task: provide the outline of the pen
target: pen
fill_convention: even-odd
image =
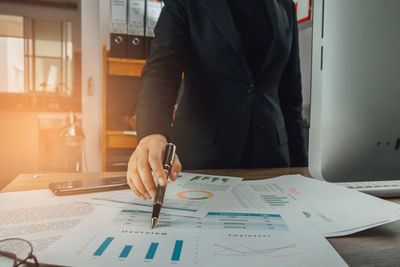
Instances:
[[[157,182],[157,186],[156,195],[154,199],[153,206],[152,216],[151,221],[151,227],[153,228],[157,225],[157,221],[158,221],[161,208],[163,204],[166,187],[168,185],[162,186],[158,183]],[[163,167],[167,180],[168,180],[169,175],[170,171],[174,158],[176,147],[173,143],[168,143],[165,150],[163,161]]]

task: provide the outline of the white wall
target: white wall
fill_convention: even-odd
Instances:
[[[101,46],[102,40],[100,36],[100,20],[99,1],[95,0],[86,0],[81,2],[81,30],[82,34],[81,38],[82,42],[82,121],[83,127],[86,137],[86,151],[87,155],[88,171],[101,171],[102,157],[101,143],[102,123],[102,59],[101,57],[102,53]],[[91,79],[91,87],[89,84]]]
[[[100,29],[100,36],[102,43],[106,43],[107,47],[107,49],[110,49],[110,25],[109,27],[110,21],[110,0],[99,0],[99,5],[100,19],[99,23]]]
[[[82,50],[82,120],[84,131],[86,135],[86,146],[88,167],[88,171],[102,171],[102,166],[102,98],[103,94],[102,73],[102,43],[109,44],[109,12],[110,0],[86,0],[81,2]],[[92,82],[92,86],[89,89],[89,78]]]
[[[21,173],[38,173],[39,160],[38,158],[39,152],[39,121],[36,114],[32,113],[0,112],[0,126],[1,124],[0,136],[0,189]]]

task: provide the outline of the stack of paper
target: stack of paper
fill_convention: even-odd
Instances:
[[[231,192],[217,208],[218,209],[230,210],[232,208],[249,209],[280,210],[289,208],[297,210],[310,220],[325,237],[341,236],[350,234],[400,219],[400,205],[331,183],[321,181],[304,177],[300,175],[288,175],[270,179],[243,182],[235,186]]]
[[[130,266],[164,266],[171,265],[194,266],[243,266],[251,262],[252,266],[322,266],[345,266],[346,264],[324,237],[345,235],[400,219],[400,205],[332,184],[296,175],[284,176],[266,180],[246,181],[233,177],[183,173],[177,181],[168,185],[163,210],[156,229],[150,229],[152,201],[143,201],[128,190],[113,191],[65,197],[55,197],[47,190],[0,194],[0,238],[19,237],[32,241],[40,262],[62,265],[83,266],[109,266],[113,265]]]

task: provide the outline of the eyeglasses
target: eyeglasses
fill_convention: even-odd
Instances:
[[[23,239],[17,238],[9,238],[0,240],[0,266],[11,266],[16,267],[27,262],[28,260],[32,259],[34,262],[34,266],[37,267],[39,266],[38,262],[36,258],[33,254],[33,249],[32,244],[28,241]]]

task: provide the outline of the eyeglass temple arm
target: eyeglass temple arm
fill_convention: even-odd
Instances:
[[[17,258],[16,254],[6,251],[0,250],[0,255],[14,260],[14,262],[16,262]]]

